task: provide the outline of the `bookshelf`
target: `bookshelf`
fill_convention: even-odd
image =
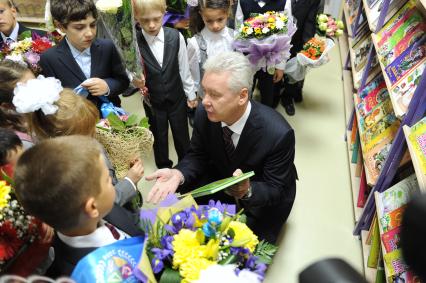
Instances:
[[[420,162],[415,154],[411,144],[408,137],[410,133],[411,128],[409,126],[405,125],[403,127],[404,133],[408,147],[413,165],[416,174],[420,189],[423,193],[426,193],[426,176],[422,171],[420,167]]]
[[[348,145],[348,158],[351,181],[354,211],[355,225],[354,234],[361,236],[365,276],[369,282],[375,282],[376,270],[366,266],[370,248],[365,242],[372,218],[375,213],[375,192],[382,192],[389,188],[400,164],[410,160],[402,157],[406,147],[405,138],[409,129],[406,125],[411,125],[415,123],[425,115],[426,95],[426,71],[420,74],[420,79],[416,82],[417,88],[411,92],[412,100],[405,115],[398,115],[401,125],[396,132],[386,158],[382,164],[380,176],[371,191],[366,204],[363,209],[357,207],[357,202],[360,184],[360,179],[357,173],[357,165],[351,163],[351,150],[350,146],[351,124],[350,114],[354,108],[354,101],[347,101],[354,91],[359,92],[375,77],[379,74],[383,75],[387,90],[391,94],[392,88],[409,74],[407,73],[397,80],[388,77],[385,66],[379,61],[373,69],[372,66],[377,56],[378,48],[376,34],[383,26],[388,21],[404,6],[407,0],[381,0],[370,8],[367,0],[360,0],[359,6],[349,5],[357,1],[345,0],[343,4],[342,15],[345,19],[347,34],[339,40],[341,55],[341,61],[344,68],[342,72],[343,86],[343,94],[345,98],[345,108],[347,128],[346,133]],[[364,36],[366,29],[370,29],[368,36],[373,41],[367,57],[367,63],[356,72],[354,64],[357,45],[353,43]],[[421,188],[426,193],[426,176],[422,175],[419,179],[420,169],[413,154],[410,150],[412,162]],[[356,19],[349,19],[350,15],[359,14],[364,9],[368,27],[358,21],[362,15],[357,15]],[[416,6],[425,13],[426,0],[417,0]],[[354,29],[354,22],[359,22],[359,28],[364,25],[365,29]],[[385,269],[386,279],[388,280],[389,271]],[[391,98],[392,108],[396,109],[395,104]],[[349,53],[350,62],[346,62]],[[350,64],[350,71],[346,68]],[[354,34],[354,30],[359,33]],[[414,69],[411,65],[410,70]]]

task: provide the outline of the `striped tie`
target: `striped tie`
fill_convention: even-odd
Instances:
[[[233,133],[233,131],[227,127],[226,126],[222,128],[223,133],[223,137],[225,146],[225,150],[229,158],[232,158],[233,152],[234,154],[235,147],[231,137]]]

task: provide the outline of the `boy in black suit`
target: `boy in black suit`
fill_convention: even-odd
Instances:
[[[47,32],[41,31],[43,30],[30,29],[21,24],[17,22],[17,9],[10,0],[0,0],[0,49],[3,45],[6,42],[10,43],[18,41],[18,36],[26,31],[31,31],[31,34],[35,33],[41,36],[45,36]]]
[[[48,50],[41,55],[40,64],[42,68],[42,74],[49,77],[55,77],[59,79],[64,87],[75,89],[80,84],[89,90],[89,94],[87,98],[100,108],[101,104],[100,96],[107,96],[109,100],[117,106],[122,105],[119,96],[129,85],[129,79],[118,53],[112,41],[107,39],[96,39],[97,23],[98,13],[95,5],[92,0],[56,0],[51,2],[51,13],[55,24],[60,30],[66,34],[65,38],[56,46]]]
[[[65,275],[69,276],[80,259],[97,248],[113,243],[118,240],[142,234],[133,223],[127,211],[114,203],[115,191],[99,144],[92,138],[81,136],[66,136],[43,141],[26,151],[19,160],[15,172],[15,188],[18,199],[28,213],[47,223],[55,229],[56,233],[53,245],[55,256],[53,263],[48,272],[48,276],[55,277]]]

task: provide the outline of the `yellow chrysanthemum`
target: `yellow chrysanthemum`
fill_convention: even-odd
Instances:
[[[186,229],[182,229],[178,234],[174,236],[174,240],[172,243],[174,252],[175,252],[173,259],[173,268],[177,269],[183,264],[188,261],[198,258],[203,257],[205,254],[206,246],[201,246],[199,240],[197,239],[196,232]]]
[[[246,243],[242,245],[247,248],[252,252],[253,252],[257,245],[259,243],[258,238],[252,231],[245,223],[238,222],[236,221],[232,221],[229,225],[229,229],[233,229],[234,233],[235,233],[234,240],[233,242],[237,242],[235,243],[241,242]]]
[[[271,23],[272,24],[268,24],[268,28],[272,30],[276,28],[275,24]]]
[[[181,265],[180,270],[180,274],[183,278],[182,283],[187,283],[192,282],[199,279],[200,271],[201,271],[214,264],[216,264],[216,262],[207,260],[208,259],[202,258],[196,258]]]
[[[4,181],[0,181],[0,210],[8,205],[8,201],[10,198],[10,191],[11,187],[7,185],[8,184]]]
[[[270,23],[274,23],[275,22],[275,18],[271,16],[268,18],[268,22]]]
[[[262,32],[261,28],[257,27],[254,29],[255,34],[261,34]]]

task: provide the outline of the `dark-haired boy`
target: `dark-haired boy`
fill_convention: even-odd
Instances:
[[[143,234],[134,224],[131,217],[127,211],[114,203],[115,191],[99,144],[92,138],[81,136],[66,136],[43,141],[26,151],[18,161],[15,174],[15,189],[18,199],[27,212],[53,227],[57,231],[53,245],[55,256],[52,266],[48,269],[48,276],[57,277],[63,275],[70,275],[80,259],[97,248],[114,243],[115,241]]]
[[[35,29],[30,29],[26,27],[22,24],[17,22],[17,10],[12,1],[10,0],[0,0],[0,49],[5,42],[10,43],[18,41],[18,36],[22,34],[27,31],[31,31],[31,35],[36,34],[40,36],[44,36],[47,34],[44,31]]]
[[[51,13],[55,24],[66,36],[58,45],[48,50],[41,55],[40,64],[42,68],[42,73],[46,76],[52,76],[59,79],[64,87],[75,88],[80,84],[89,90],[88,99],[100,108],[102,101],[98,98],[101,96],[107,96],[109,100],[117,106],[122,105],[118,95],[127,89],[129,85],[129,79],[118,53],[112,41],[108,39],[96,39],[98,13],[95,5],[92,0],[53,0],[51,3]]]
[[[16,135],[14,131],[10,129],[0,128],[0,180],[3,179],[1,170],[2,172],[11,177],[13,176],[13,170],[16,164],[18,159],[23,151],[23,144],[20,138]]]

